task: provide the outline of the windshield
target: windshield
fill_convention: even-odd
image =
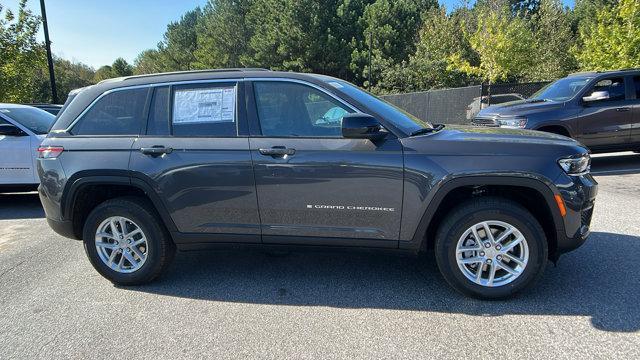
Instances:
[[[55,116],[43,110],[31,107],[12,107],[10,108],[0,108],[1,113],[37,134],[47,134],[55,119]]]
[[[333,78],[326,77],[322,79],[340,91],[346,94],[359,102],[364,104],[374,112],[391,122],[400,130],[408,134],[412,133],[423,128],[432,128],[432,125],[427,122],[421,120],[399,108],[389,103],[350,83]]]
[[[529,100],[540,100],[561,101],[565,101],[571,99],[587,85],[594,77],[569,77],[567,78],[560,79],[544,87],[529,98]]]

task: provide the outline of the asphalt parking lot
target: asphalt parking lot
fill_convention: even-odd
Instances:
[[[485,302],[464,298],[446,286],[430,256],[415,258],[375,253],[295,252],[276,255],[259,251],[217,251],[179,254],[167,275],[149,286],[117,288],[97,274],[86,259],[80,242],[64,239],[49,230],[35,194],[0,195],[0,358],[185,358],[431,358],[456,357],[507,358],[640,358],[640,272],[637,267],[640,251],[640,155],[622,153],[594,157],[593,170],[600,185],[590,240],[580,249],[562,257],[557,266],[550,264],[539,284],[511,301]]]

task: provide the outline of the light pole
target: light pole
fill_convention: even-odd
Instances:
[[[48,28],[46,13],[45,4],[44,0],[40,0],[41,11],[42,19],[45,41],[46,50],[47,54],[48,67],[50,80],[52,100],[52,103],[56,104],[58,101],[54,70],[53,58],[52,57]]]
[[[368,66],[368,71],[369,69],[368,76],[368,90],[371,90],[372,82],[372,58],[373,38],[373,28],[370,33],[369,43]]]

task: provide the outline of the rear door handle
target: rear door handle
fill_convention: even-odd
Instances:
[[[619,112],[626,112],[631,110],[631,108],[629,107],[619,107],[621,108],[616,108],[616,111]]]
[[[165,154],[169,154],[174,150],[170,147],[167,147],[159,145],[156,145],[151,147],[145,148],[140,148],[140,150],[143,154],[148,155],[153,157],[157,157],[162,155]]]
[[[260,148],[259,150],[260,154],[268,156],[279,157],[283,156],[288,155],[290,156],[295,154],[295,149],[291,148],[287,148],[283,146],[274,146],[271,148]]]

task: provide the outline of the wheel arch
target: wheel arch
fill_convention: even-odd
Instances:
[[[487,195],[496,196],[516,201],[535,216],[542,225],[549,244],[549,251],[550,257],[555,258],[557,254],[557,237],[564,232],[564,223],[556,202],[554,191],[550,185],[536,178],[512,175],[508,176],[481,176],[463,176],[449,180],[440,186],[427,207],[412,238],[407,247],[419,251],[432,247],[435,241],[435,234],[440,223],[455,206],[456,199],[467,199],[471,196],[482,196]]]
[[[73,233],[79,240],[82,236],[83,221],[91,210],[100,203],[113,198],[124,196],[139,196],[148,200],[169,232],[177,231],[175,224],[161,199],[148,182],[139,178],[131,178],[129,171],[107,171],[103,172],[89,171],[76,174],[68,180],[61,201],[62,218],[73,222]]]

